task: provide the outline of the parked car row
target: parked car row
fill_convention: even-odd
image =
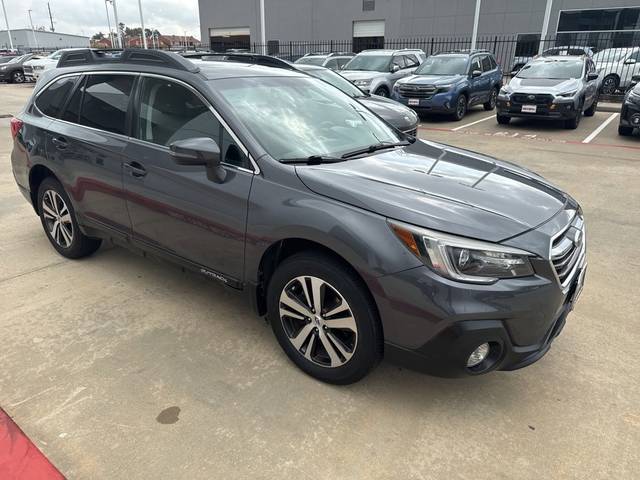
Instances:
[[[149,255],[159,256],[245,293],[258,314],[266,316],[282,349],[300,369],[319,380],[339,384],[353,383],[365,375],[383,358],[441,376],[470,376],[525,367],[544,357],[563,327],[582,290],[586,269],[585,221],[579,203],[535,173],[510,163],[402,133],[368,109],[357,97],[295,68],[267,67],[250,62],[189,60],[167,52],[128,50],[110,58],[88,50],[63,53],[57,69],[45,70],[24,110],[11,120],[13,174],[20,190],[39,216],[47,239],[60,255],[74,259],[94,254],[104,239]],[[463,57],[471,68],[455,75],[478,79],[475,51]],[[393,62],[397,54],[372,56],[377,63]]]

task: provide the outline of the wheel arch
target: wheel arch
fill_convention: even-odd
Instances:
[[[41,184],[46,178],[51,177],[59,181],[54,172],[47,167],[41,164],[35,164],[29,171],[29,187],[31,202],[36,214],[39,214],[37,202],[39,188]]]

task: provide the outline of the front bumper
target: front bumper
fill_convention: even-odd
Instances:
[[[581,291],[586,271],[586,262],[583,258],[569,287],[563,290],[556,281],[540,276],[500,281],[492,285],[462,284],[441,278],[424,266],[379,279],[384,295],[377,298],[385,335],[385,358],[402,366],[437,376],[460,377],[482,374],[495,370],[515,370],[534,363],[547,353],[553,341],[561,331]],[[467,368],[466,363],[470,353],[483,343],[489,343],[491,349],[487,359],[477,367]]]
[[[537,104],[535,113],[522,112],[522,104],[512,102],[503,98],[499,97],[496,103],[496,110],[498,115],[503,116],[525,118],[548,119],[569,119],[574,118],[577,114],[577,105],[572,101],[568,101],[546,104]]]
[[[428,113],[426,112],[443,113],[452,113],[455,108],[455,100],[457,96],[454,92],[447,92],[437,93],[431,96],[422,98],[415,98],[404,97],[394,90],[392,95],[392,99],[419,112]]]
[[[623,105],[620,116],[620,126],[626,126],[631,127],[640,128],[640,105],[625,102]]]

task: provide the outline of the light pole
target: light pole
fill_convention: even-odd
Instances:
[[[546,2],[545,15],[544,13],[543,23],[540,41],[539,46],[538,54],[541,54],[544,48],[545,41],[548,33],[548,29],[553,0],[547,0]]]
[[[261,47],[261,54],[266,54],[266,43],[265,20],[265,9],[264,0],[260,0],[260,22],[261,40],[262,45]]]
[[[142,35],[144,47],[146,49],[148,48],[147,43],[147,41],[145,31],[144,22],[143,17],[141,0],[138,0],[140,17],[142,31]]]
[[[110,18],[108,10],[108,4],[110,0],[105,0],[105,8],[107,19],[108,25],[109,37],[111,44],[111,48],[114,48],[114,41],[111,28],[110,22]]]
[[[35,45],[36,46],[36,50],[39,50],[39,48],[36,36],[31,14],[32,10],[30,8],[28,11],[28,14],[32,31],[33,36]]]
[[[481,0],[476,0],[474,20],[472,36],[471,43],[471,50],[475,50],[476,48],[478,28],[480,10],[481,4]]]
[[[2,6],[3,12],[5,19],[6,24],[7,32],[9,39],[10,48],[13,50],[13,42],[10,27],[9,29],[9,24],[5,6],[4,1],[5,0],[1,0],[2,2]]]
[[[117,8],[116,4],[116,0],[111,0],[114,12],[114,18],[115,22],[116,32],[118,47],[120,48],[124,48],[124,46],[122,37],[122,33],[120,29],[118,18]]]

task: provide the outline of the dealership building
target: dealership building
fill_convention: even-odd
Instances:
[[[13,47],[19,50],[24,50],[28,51],[37,50],[53,50],[61,48],[76,47],[90,47],[89,37],[48,31],[44,30],[18,29],[11,29],[11,38],[13,42]],[[9,36],[7,30],[0,30],[0,48],[10,48]]]
[[[475,24],[478,37],[493,35],[510,35],[522,43],[539,41],[541,37],[557,36],[567,45],[580,38],[582,43],[595,44],[595,36],[607,35],[612,41],[612,46],[640,44],[640,0],[264,0],[264,38],[261,31],[260,0],[199,0],[199,9],[202,44],[217,50],[240,47],[262,42],[262,37],[274,49],[283,42],[353,41],[353,50],[359,50],[358,45],[383,47],[386,40],[419,37],[471,37]]]

